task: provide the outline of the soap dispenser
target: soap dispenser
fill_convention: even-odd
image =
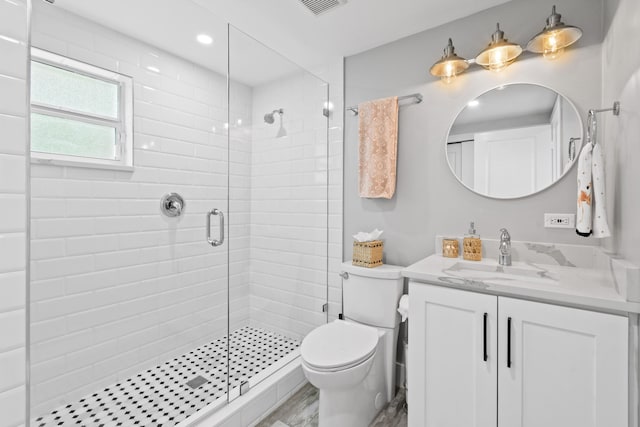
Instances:
[[[475,223],[471,221],[468,233],[463,240],[463,257],[465,260],[476,261],[480,261],[482,258],[482,245],[481,241],[480,236],[476,234]]]

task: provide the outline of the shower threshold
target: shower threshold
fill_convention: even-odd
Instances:
[[[252,385],[267,377],[276,368],[287,362],[296,351],[299,345],[297,341],[267,330],[250,327],[243,327],[231,333],[229,343],[231,368],[229,372],[229,399],[226,394],[227,350],[227,339],[223,337],[195,349],[153,368],[146,370],[69,404],[60,407],[45,415],[32,419],[31,426],[39,427],[62,426],[148,426],[159,427],[176,426],[198,412],[208,412],[212,407],[223,406],[227,400],[235,399],[240,393],[240,385],[246,382]]]

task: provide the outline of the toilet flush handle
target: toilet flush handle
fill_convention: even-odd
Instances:
[[[339,275],[342,279],[346,280],[349,279],[349,275],[348,272],[340,272]]]

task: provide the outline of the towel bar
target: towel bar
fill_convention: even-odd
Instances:
[[[416,93],[412,94],[398,97],[398,101],[400,101],[408,99],[414,99],[416,104],[421,103],[423,100],[423,95],[419,93]],[[358,115],[358,107],[356,106],[350,106],[352,107],[347,107],[346,110],[351,111],[354,115]]]

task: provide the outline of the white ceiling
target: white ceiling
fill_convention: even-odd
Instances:
[[[337,7],[317,17],[303,6],[300,0],[192,0],[217,14],[235,26],[279,51],[309,69],[338,57],[349,56],[475,13],[511,0],[347,0],[346,4]]]
[[[63,8],[216,71],[226,74],[226,21],[306,68],[311,69],[344,56],[349,56],[421,31],[432,28],[508,1],[502,0],[352,0],[316,17],[298,0],[57,0],[54,7]],[[259,43],[232,35],[232,40],[243,50],[232,50],[231,64],[232,74],[237,80],[254,85],[291,72],[296,68],[291,63],[268,51]],[[198,33],[208,33],[214,37],[215,43],[207,48],[193,41]],[[245,58],[258,58],[251,62]]]

